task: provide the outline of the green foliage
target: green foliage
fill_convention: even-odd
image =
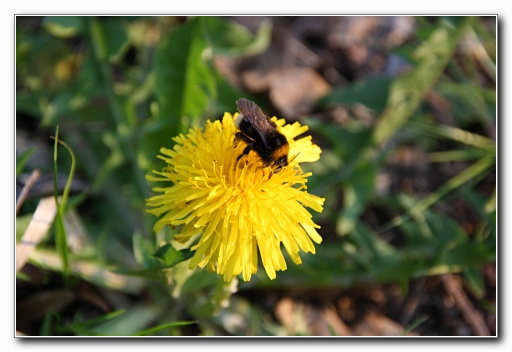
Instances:
[[[393,82],[390,88],[389,98],[385,109],[374,131],[374,139],[377,144],[383,143],[389,138],[410,118],[431,88],[442,73],[449,61],[453,56],[454,49],[467,29],[467,22],[471,21],[468,17],[465,21],[461,21],[455,26],[448,21],[441,21],[440,25],[432,32],[427,40],[413,52],[414,64],[414,68],[409,72],[402,75]]]
[[[480,181],[491,178],[496,170],[496,142],[483,133],[496,125],[496,89],[482,83],[476,71],[483,70],[490,77],[496,77],[495,33],[486,32],[478,18],[441,18],[432,22],[418,16],[415,39],[394,51],[409,63],[408,70],[397,76],[378,76],[357,81],[342,88],[335,87],[318,102],[321,108],[365,106],[376,120],[370,125],[351,117],[346,125],[309,118],[305,121],[322,143],[322,159],[311,167],[314,175],[308,183],[309,192],[326,197],[326,209],[318,218],[324,229],[333,229],[334,234],[320,233],[326,238],[314,255],[304,255],[302,266],[291,265],[272,282],[261,269],[251,283],[223,283],[222,278],[205,270],[189,270],[188,263],[194,253],[172,240],[176,229],[166,228],[155,235],[152,228],[155,220],[144,212],[146,198],[151,194],[145,176],[150,170],[163,167],[156,156],[161,147],[172,148],[172,137],[206,121],[220,117],[224,111],[234,112],[236,99],[248,95],[231,86],[214,65],[215,56],[247,57],[265,51],[271,42],[271,25],[264,22],[255,35],[235,22],[219,17],[97,17],[51,16],[39,19],[40,29],[32,30],[18,17],[16,30],[17,112],[37,121],[40,127],[57,131],[72,155],[71,160],[61,155],[44,172],[73,170],[90,185],[81,195],[69,195],[69,183],[60,203],[56,226],[30,257],[32,265],[72,278],[65,283],[69,286],[80,279],[136,299],[127,301],[126,310],[115,306],[111,312],[92,319],[78,311],[71,322],[51,311],[43,318],[40,335],[122,336],[179,335],[192,324],[202,335],[276,335],[288,333],[264,311],[232,292],[255,289],[347,288],[364,284],[399,283],[405,293],[411,280],[431,275],[460,272],[476,298],[482,298],[485,290],[481,266],[496,261],[496,189],[491,195],[480,188]],[[429,166],[461,165],[456,174],[444,175],[436,186],[427,192],[383,191],[382,181],[399,147],[412,147],[422,151]],[[70,249],[65,221],[68,211],[75,210],[83,219],[89,242],[77,249]],[[451,106],[450,124],[437,119],[427,98],[432,96],[441,97]],[[469,37],[486,50],[477,67],[467,53],[457,50],[463,39]],[[474,216],[470,230],[446,210],[460,201]],[[16,174],[26,171],[33,149],[17,157]],[[17,230],[25,228],[30,218],[22,214],[17,220]],[[379,212],[379,226],[371,226],[367,217]],[[408,331],[424,322],[424,317],[411,322]],[[242,323],[235,326],[230,318],[236,315]]]
[[[306,266],[289,269],[293,284],[312,286],[351,286],[358,283],[373,282],[401,282],[405,289],[412,278],[452,272],[462,272],[467,283],[478,297],[483,293],[482,265],[496,261],[495,207],[484,211],[484,204],[496,204],[495,194],[487,199],[478,188],[478,181],[490,176],[495,172],[496,144],[492,139],[467,129],[478,123],[482,131],[495,123],[495,92],[474,80],[468,85],[467,79],[473,72],[460,74],[466,67],[453,66],[454,50],[463,38],[472,33],[479,23],[475,18],[460,18],[455,21],[451,19],[440,19],[435,26],[423,27],[416,33],[423,43],[413,51],[403,48],[405,52],[411,52],[411,69],[396,78],[376,77],[339,89],[333,90],[319,102],[327,106],[338,105],[348,107],[360,103],[380,115],[375,127],[369,130],[374,139],[368,138],[368,127],[351,120],[345,129],[337,125],[307,121],[311,128],[325,137],[331,144],[330,149],[340,160],[335,169],[318,173],[311,190],[325,194],[343,194],[343,209],[325,221],[336,221],[336,233],[344,238],[344,242],[335,249],[323,246],[318,250],[326,253],[309,258]],[[400,143],[424,148],[429,161],[433,163],[467,162],[464,168],[433,191],[418,199],[404,193],[381,195],[377,191],[378,176],[386,165],[390,156]],[[448,203],[462,198],[479,217],[474,233],[468,233],[453,219],[441,210]],[[449,100],[458,128],[434,122],[425,105],[426,94],[438,94]],[[383,209],[389,214],[399,214],[381,228],[371,229],[361,221],[362,214],[371,207]],[[400,245],[393,245],[383,240],[381,235],[390,231],[401,236]],[[451,143],[451,150],[428,150],[434,140],[440,143]],[[454,80],[449,73],[456,68],[461,80]],[[273,287],[273,281],[263,283]],[[344,255],[332,253],[343,250]]]
[[[320,100],[320,103],[325,104],[331,103],[344,104],[358,103],[376,111],[382,111],[385,107],[389,97],[390,86],[393,81],[391,77],[387,76],[378,76],[376,77],[369,78],[361,82],[357,82],[345,88],[335,88],[325,97]]]
[[[190,323],[179,321],[178,311],[170,315],[165,307],[172,299],[168,281],[172,277],[175,293],[199,298],[210,291],[215,299],[198,304],[186,302],[188,309],[204,317],[219,308],[232,293],[216,275],[188,270],[188,260],[193,254],[187,249],[177,249],[168,242],[172,236],[157,242],[152,233],[152,219],[144,214],[144,198],[150,195],[148,185],[144,177],[157,163],[156,153],[163,146],[170,147],[174,135],[234,107],[234,101],[242,94],[228,84],[213,66],[213,54],[234,56],[255,54],[266,49],[270,36],[270,27],[267,23],[254,35],[241,25],[220,18],[202,17],[186,19],[166,18],[50,16],[43,18],[17,18],[17,71],[19,86],[16,97],[17,112],[39,120],[41,127],[60,127],[59,134],[69,144],[65,147],[78,153],[76,160],[77,173],[86,178],[92,187],[79,197],[97,199],[91,209],[96,220],[86,222],[86,229],[93,243],[71,253],[66,239],[70,235],[64,224],[66,216],[67,190],[60,206],[55,236],[56,247],[49,241],[31,255],[31,262],[44,269],[56,271],[112,289],[136,294],[145,288],[165,303],[158,310],[154,304],[142,303],[119,315],[108,314],[101,318],[87,321],[77,315],[77,323],[65,326],[56,314],[47,315],[41,334],[69,333],[79,335],[142,335],[166,333],[179,334],[179,327]],[[41,21],[42,32],[34,32],[23,26],[25,20]],[[17,157],[17,173],[22,172],[32,150]],[[55,168],[62,172],[68,167],[66,158],[55,155]],[[128,56],[129,52],[137,59],[131,62]],[[142,224],[143,237],[138,230]]]
[[[169,33],[162,41],[155,54],[154,68],[156,72],[155,91],[159,106],[159,116],[177,121],[184,116],[197,119],[207,109],[210,99],[214,98],[215,88],[213,77],[205,57],[209,53],[206,49],[208,45],[207,41],[202,32],[200,17],[191,20]],[[175,128],[173,135],[182,132]]]
[[[85,22],[83,18],[78,16],[48,16],[43,19],[42,26],[50,33],[56,37],[61,38],[70,38],[82,33],[86,30],[85,26]]]

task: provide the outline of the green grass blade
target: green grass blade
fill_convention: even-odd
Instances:
[[[57,166],[58,152],[58,127],[57,125],[54,141],[54,161],[53,159],[54,193],[55,201],[57,205],[56,224],[56,236],[55,240],[56,244],[56,249],[59,254],[61,258],[63,271],[65,277],[68,277],[70,272],[69,265],[69,255],[67,243],[67,237],[63,221],[63,208],[59,202],[58,186],[57,179],[58,170]]]
[[[428,316],[424,315],[423,315],[419,317],[407,326],[405,328],[403,334],[403,336],[406,336],[423,323],[428,320]]]
[[[449,192],[460,187],[465,183],[476,178],[484,172],[495,163],[495,159],[491,158],[483,158],[478,161],[457,175],[453,177],[443,185],[435,192],[431,193],[411,209],[411,213],[422,212],[438,201]]]
[[[76,167],[76,158],[74,153],[70,147],[65,143],[59,139],[59,143],[65,147],[68,151],[70,153],[71,159],[71,165],[68,177],[68,179],[65,186],[62,197],[62,206],[64,207],[67,203],[68,198],[71,185],[74,175]]]
[[[58,328],[58,332],[64,334],[69,334],[71,333],[80,336],[100,336],[102,335],[92,331],[95,327],[102,324],[107,323],[112,320],[125,313],[125,309],[121,309],[116,311],[110,312],[104,315],[85,321],[78,321],[78,316],[74,316],[76,321],[66,326],[62,326]]]
[[[30,157],[34,152],[36,150],[35,147],[31,147],[24,152],[18,157],[16,159],[16,176],[18,176],[22,171],[25,165]]]
[[[413,206],[407,214],[397,217],[391,221],[391,223],[385,226],[381,231],[382,232],[401,224],[412,216],[418,215],[440,200],[443,197],[450,192],[460,187],[465,183],[476,178],[489,169],[495,162],[495,158],[485,157],[479,160],[449,180],[435,191],[431,193]]]
[[[414,53],[414,57],[417,63],[413,69],[395,80],[391,85],[387,105],[383,114],[375,129],[374,140],[376,144],[381,144],[385,142],[404,125],[416,110],[424,98],[431,88],[437,81],[453,55],[454,50],[457,44],[466,30],[469,19],[467,18],[460,24],[454,25],[443,19],[439,26],[430,36]]]
[[[193,321],[183,321],[181,322],[175,322],[163,324],[150,328],[141,331],[134,334],[132,335],[137,336],[145,336],[153,334],[156,332],[167,329],[176,327],[189,325],[197,323]]]
[[[417,133],[423,135],[443,138],[451,140],[473,147],[495,153],[496,148],[496,143],[491,139],[478,134],[469,132],[460,128],[444,125],[436,125],[428,123],[418,122],[410,122],[409,127]]]
[[[103,322],[92,327],[90,327],[89,332],[96,336],[131,336],[150,324],[157,319],[162,314],[161,307],[154,305],[146,305],[140,304],[127,308],[123,314]]]
[[[456,150],[437,152],[428,153],[427,155],[430,162],[443,162],[464,161],[468,161],[477,159],[482,157],[486,155],[486,152],[479,149],[472,149],[468,150]]]
[[[69,255],[66,230],[64,226],[63,218],[70,189],[76,166],[76,159],[73,152],[69,146],[58,138],[58,126],[57,126],[55,135],[53,168],[54,170],[54,195],[57,206],[57,213],[56,218],[57,222],[56,231],[56,249],[60,256],[62,261],[63,272],[65,277],[68,277],[70,272],[69,261]],[[57,181],[58,167],[57,169],[58,149],[58,144],[60,143],[67,149],[71,156],[71,165],[67,181],[62,195],[61,202],[59,202],[59,198]]]

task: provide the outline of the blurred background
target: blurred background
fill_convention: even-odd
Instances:
[[[50,336],[496,336],[496,95],[497,17],[348,16],[324,17],[144,17],[16,16],[16,335]],[[151,229],[156,219],[145,212],[145,200],[153,194],[145,175],[164,166],[156,156],[161,147],[173,148],[173,136],[236,111],[235,101],[242,96],[257,102],[266,114],[309,125],[313,141],[323,149],[320,161],[303,167],[314,174],[308,180],[308,192],[326,198],[324,213],[313,214],[323,240],[315,255],[302,254],[303,263],[297,266],[288,260],[288,269],[270,281],[261,268],[251,281],[224,283],[221,276],[202,270],[188,271],[189,251],[168,245],[179,230],[169,228],[157,235]]]

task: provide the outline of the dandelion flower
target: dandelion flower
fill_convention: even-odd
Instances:
[[[312,162],[319,159],[321,149],[312,143],[310,136],[299,138],[309,128],[298,123],[286,124],[284,119],[272,118],[278,131],[285,136],[289,144],[288,165],[276,171],[275,166],[264,163],[259,155],[253,150],[245,154],[247,143],[236,138],[238,130],[235,121],[239,114],[225,113],[221,121],[207,121],[204,130],[200,128],[191,128],[186,136],[182,134],[173,139],[176,143],[173,149],[161,148],[159,158],[167,163],[167,167],[148,176],[148,181],[170,181],[169,187],[156,187],[152,190],[158,194],[147,200],[148,212],[158,217],[153,230],[158,233],[165,226],[181,226],[174,239],[182,244],[195,241],[190,250],[195,251],[190,263],[190,269],[207,267],[209,271],[223,275],[225,282],[240,274],[246,282],[258,271],[258,252],[269,279],[276,279],[276,271],[286,270],[287,266],[281,248],[281,244],[295,264],[301,264],[300,251],[315,253],[314,242],[318,244],[323,240],[315,229],[320,228],[312,221],[312,217],[306,207],[321,213],[324,199],[308,193],[306,183],[311,173],[304,173],[299,165],[303,162]]]

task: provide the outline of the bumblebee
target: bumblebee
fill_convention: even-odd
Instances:
[[[287,166],[288,162],[289,145],[287,139],[284,135],[277,131],[277,126],[269,117],[264,114],[259,106],[253,102],[243,98],[236,101],[238,110],[241,115],[238,127],[239,129],[235,136],[235,141],[244,141],[247,145],[242,154],[238,157],[237,161],[242,157],[248,154],[252,150],[258,154],[265,166],[270,166],[274,167],[274,171],[278,171]]]

